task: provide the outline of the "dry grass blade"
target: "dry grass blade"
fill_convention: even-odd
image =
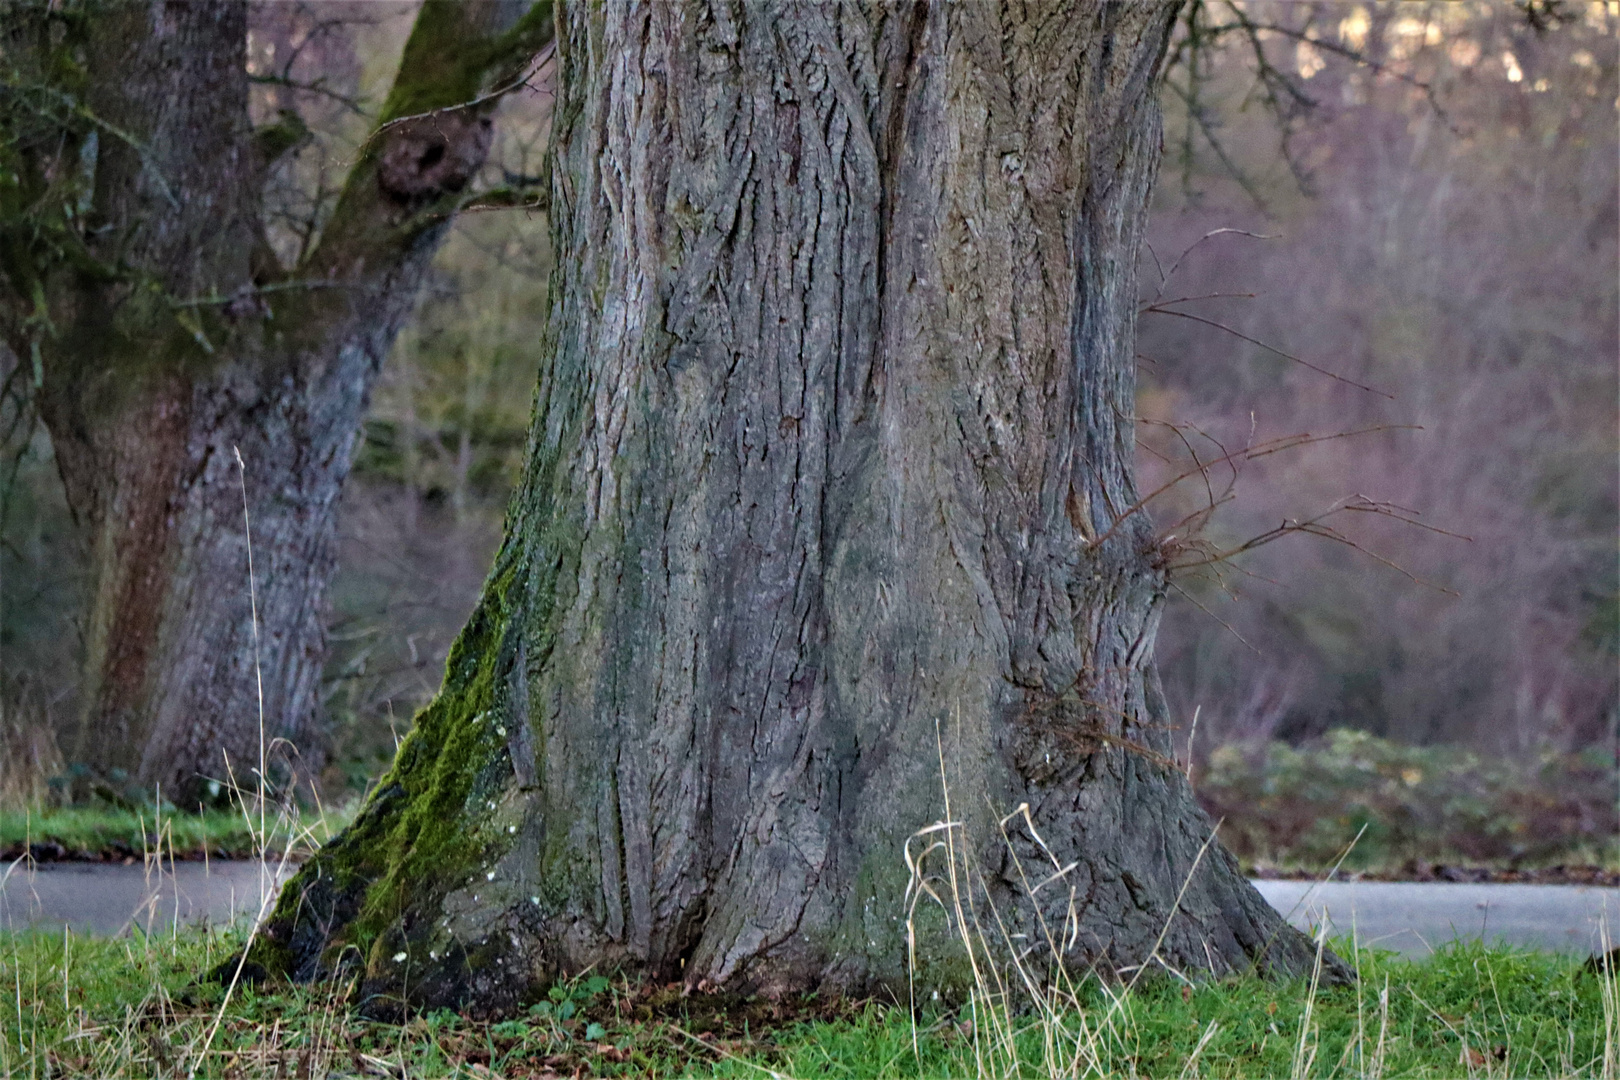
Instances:
[[[1213,830],[1195,855],[1144,964],[1118,972],[1128,979],[1111,987],[1093,967],[1076,973],[1064,958],[1079,936],[1078,898],[1068,879],[1077,864],[1064,865],[1044,840],[1026,803],[1003,815],[988,807],[1010,857],[1009,868],[1034,914],[1029,938],[1009,925],[986,883],[979,881],[955,834],[968,826],[951,798],[942,734],[935,731],[946,817],[914,833],[903,847],[908,880],[906,921],[911,998],[910,1023],[913,1054],[921,1068],[916,992],[917,942],[916,905],[926,896],[946,915],[950,938],[963,952],[971,979],[963,1031],[970,1034],[971,1073],[979,1077],[1025,1076],[1028,1036],[1038,1035],[1042,1075],[1057,1077],[1112,1076],[1136,1040],[1132,1004],[1147,969],[1158,967],[1190,989],[1193,983],[1163,960],[1159,954],[1172,920],[1216,835]],[[1015,848],[1007,827],[1017,821],[1049,867],[1032,876]],[[1062,927],[1053,924],[1038,897],[1054,888],[1069,888]],[[1190,1076],[1222,1028],[1211,1023],[1184,1064]],[[943,853],[950,868],[932,872],[926,860]],[[1088,1005],[1086,986],[1102,996],[1102,1004]],[[915,852],[913,841],[922,841],[922,851]]]
[[[249,953],[275,893],[273,886],[281,877],[293,850],[293,830],[289,830],[288,842],[275,872],[267,876],[269,832],[266,817],[269,794],[267,770],[263,684],[260,649],[256,583],[252,559],[251,523],[245,482],[245,464],[239,450],[233,447],[241,484],[251,609],[258,712],[258,736],[257,803],[259,827],[257,835],[260,870],[260,902],[253,919],[253,926],[234,967],[219,1009],[198,1053],[194,1057],[188,1076],[194,1077],[199,1064],[205,1061],[241,978]],[[245,817],[251,818],[245,797],[234,781],[234,774],[227,754],[225,764]]]

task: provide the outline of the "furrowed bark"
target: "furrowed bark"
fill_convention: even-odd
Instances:
[[[70,13],[86,58],[83,106],[96,131],[90,210],[76,219],[45,222],[66,240],[55,249],[29,248],[26,201],[14,203],[4,229],[9,338],[18,356],[39,350],[42,373],[39,401],[72,506],[87,539],[93,583],[75,757],[106,781],[191,803],[230,769],[248,787],[267,741],[305,755],[296,767],[307,776],[321,763],[316,690],[324,655],[323,601],[333,567],[334,510],[372,382],[413,301],[426,265],[488,152],[493,99],[479,100],[516,76],[553,34],[551,6],[433,0],[422,6],[386,108],[313,252],[296,268],[275,266],[259,218],[266,141],[248,129],[245,6],[234,2],[94,5]],[[238,449],[243,457],[260,608],[257,652],[251,611]],[[52,148],[10,147],[23,160]],[[256,666],[264,671],[261,727]],[[49,32],[34,46],[52,49]]]
[[[910,856],[948,837],[919,872],[940,893],[947,854],[993,952],[1044,935],[1073,971],[1141,966],[1299,972],[1313,954],[1237,873],[1170,758],[1170,719],[1152,667],[1152,640],[1166,579],[1150,525],[1132,506],[1134,265],[1160,145],[1153,86],[1174,6],[1076,2],[1034,6],[679,4],[569,6],[563,18],[552,199],[556,272],[528,468],[483,599],[450,658],[444,683],[356,824],[302,869],[263,931],[255,962],[303,980],[362,965],[367,1008],[383,1014],[421,1005],[509,1011],[555,977],[597,964],[682,980],[693,989],[867,993],[906,986]],[[916,911],[923,981],[960,991],[965,978],[946,914],[926,900]]]

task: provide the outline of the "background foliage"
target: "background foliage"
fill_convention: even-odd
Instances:
[[[1258,72],[1254,53],[1229,44],[1207,59],[1195,109],[1176,72],[1167,98],[1167,160],[1142,273],[1149,304],[1179,254],[1216,228],[1243,229],[1205,239],[1180,262],[1160,299],[1224,295],[1172,306],[1205,321],[1151,312],[1141,318],[1143,491],[1192,466],[1278,435],[1385,429],[1208,470],[1151,504],[1165,532],[1230,491],[1201,538],[1225,551],[1286,521],[1310,519],[1356,495],[1416,511],[1417,520],[1469,539],[1403,525],[1381,514],[1341,512],[1328,522],[1399,570],[1342,544],[1296,536],[1184,577],[1161,630],[1159,655],[1170,695],[1185,719],[1198,709],[1205,748],[1239,736],[1296,740],[1344,726],[1416,743],[1456,742],[1497,753],[1589,746],[1613,737],[1617,666],[1616,265],[1616,4],[1565,5],[1538,26],[1510,4],[1205,4],[1206,18],[1270,20],[1281,29],[1256,35],[1273,75]],[[1258,107],[1282,77],[1315,107],[1283,130]],[[1274,351],[1281,350],[1350,381],[1338,381]],[[1331,50],[1360,53],[1360,65]]]
[[[1165,96],[1167,154],[1142,271],[1140,434],[1143,492],[1192,471],[1149,505],[1180,574],[1160,637],[1161,668],[1211,807],[1241,820],[1268,783],[1290,801],[1277,821],[1371,816],[1475,859],[1529,858],[1516,823],[1540,836],[1545,819],[1492,800],[1538,800],[1579,773],[1583,803],[1611,807],[1617,692],[1617,342],[1616,5],[1223,3],[1207,0],[1186,7]],[[522,458],[550,265],[543,214],[516,209],[464,215],[439,253],[413,322],[396,344],[364,425],[340,515],[342,565],[332,593],[325,711],[335,762],[323,780],[330,795],[364,789],[438,683],[448,645],[476,598]],[[45,437],[32,420],[27,360],[0,354],[0,803],[38,803],[67,771],[50,733],[73,710],[83,563]],[[288,256],[316,238],[396,64],[415,6],[384,2],[259,4],[249,44],[256,124],[292,111],[309,131],[266,180],[276,245]],[[539,174],[551,101],[543,82],[506,99],[489,182]],[[1437,533],[1376,513],[1340,511],[1327,520],[1356,545],[1292,535],[1235,559],[1194,566],[1287,522],[1308,520],[1356,496],[1416,511]],[[1335,844],[1308,824],[1291,839],[1228,824],[1228,838],[1271,858],[1286,847],[1314,860]],[[1380,429],[1254,459],[1242,449],[1277,435]],[[1410,753],[1426,779],[1384,798],[1384,765]],[[1474,818],[1433,808],[1484,799]]]
[[[1600,749],[1568,755],[1547,747],[1528,757],[1482,754],[1452,745],[1421,747],[1385,740],[1361,730],[1337,729],[1300,747],[1281,741],[1224,744],[1211,753],[1205,770],[1195,774],[1200,800],[1223,825],[1221,839],[1248,867],[1318,874],[1339,864],[1346,873],[1369,869],[1422,879],[1455,875],[1462,865],[1531,870],[1571,864],[1614,864],[1618,833],[1612,759]]]

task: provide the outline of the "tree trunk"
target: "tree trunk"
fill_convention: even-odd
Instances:
[[[1132,483],[1135,260],[1161,141],[1153,91],[1175,6],[1076,1],[1038,5],[827,6],[741,3],[570,5],[559,29],[560,79],[552,188],[556,272],[528,468],[483,598],[451,654],[444,684],[357,821],[289,884],[257,952],[264,965],[306,979],[358,961],[370,1009],[446,1005],[501,1012],[560,974],[606,964],[704,988],[865,993],[907,985],[907,911],[915,912],[920,979],[961,987],[951,935],[967,930],[930,899],[953,882],[994,950],[1045,933],[1070,966],[1302,970],[1312,951],[1246,883],[1211,833],[1171,755],[1170,720],[1151,661],[1164,564]]]
[[[323,601],[333,565],[334,510],[371,385],[413,301],[422,272],[490,146],[491,84],[508,81],[551,36],[554,18],[546,3],[513,22],[522,5],[441,0],[423,5],[385,109],[313,251],[293,269],[275,263],[260,218],[267,154],[293,145],[284,133],[248,127],[247,5],[236,3],[155,3],[63,11],[20,5],[9,34],[13,49],[3,151],[17,173],[0,198],[0,265],[11,304],[4,327],[13,350],[37,363],[40,411],[53,441],[71,507],[85,534],[93,584],[74,758],[105,782],[192,803],[230,770],[247,787],[268,749],[303,751],[305,776],[319,767],[316,690],[324,655]],[[26,90],[80,111],[28,113]],[[257,595],[251,590],[240,451]]]
[[[67,339],[47,367],[40,401],[74,513],[85,529],[95,590],[88,615],[82,710],[70,755],[115,788],[160,791],[186,806],[231,779],[250,789],[266,752],[272,760],[301,752],[307,757],[291,765],[306,776],[319,767],[322,742],[316,721],[318,683],[325,657],[324,594],[335,564],[335,509],[370,386],[409,307],[431,243],[391,282],[325,298],[333,311],[290,297],[276,298],[261,326],[227,328],[204,362],[188,356],[190,343],[130,333],[85,317],[74,328],[92,340]]]

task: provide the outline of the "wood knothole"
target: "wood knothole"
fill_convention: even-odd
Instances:
[[[377,164],[378,187],[388,199],[401,204],[415,204],[464,189],[484,163],[493,138],[493,122],[488,116],[464,110],[437,113],[410,119],[389,130]]]

